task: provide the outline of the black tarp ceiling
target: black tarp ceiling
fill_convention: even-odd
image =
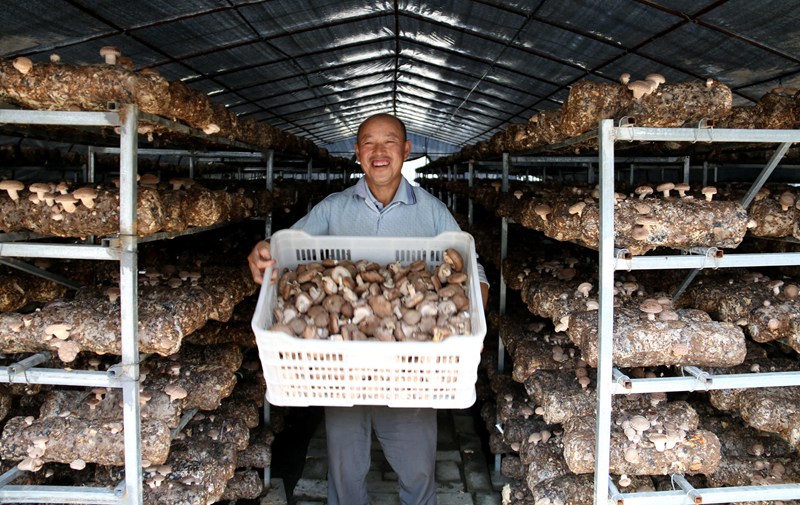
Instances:
[[[335,154],[349,155],[358,122],[376,111],[394,112],[405,119],[415,142],[415,155],[427,153],[434,158],[487,138],[512,122],[525,122],[535,112],[561,106],[571,84],[582,79],[615,80],[624,71],[636,77],[659,71],[670,81],[715,78],[732,87],[737,104],[751,103],[776,85],[800,87],[800,10],[795,0],[575,0],[387,1],[318,0],[6,0],[0,10],[0,55],[4,57],[26,56],[42,62],[56,51],[66,63],[100,63],[99,47],[115,45],[140,68],[153,67],[170,80],[181,80],[227,106],[233,112],[308,138]]]

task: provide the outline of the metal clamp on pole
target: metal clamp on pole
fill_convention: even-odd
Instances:
[[[682,475],[674,474],[671,477],[673,483],[677,484],[687,495],[696,505],[701,505],[703,502],[702,497],[698,490],[693,487]]]
[[[701,247],[694,247],[688,250],[690,254],[700,255],[717,260],[724,258],[724,251],[716,247],[707,247],[709,248]]]
[[[683,370],[696,378],[698,381],[703,383],[707,387],[711,385],[713,381],[712,375],[707,372],[702,370],[695,366],[684,366]]]
[[[52,354],[48,351],[41,351],[7,367],[9,374],[14,375],[22,374],[29,369],[38,365],[50,359]]]
[[[619,120],[618,125],[618,127],[632,127],[636,125],[636,118],[632,116],[624,116]]]
[[[124,479],[114,488],[114,496],[120,497],[124,494],[126,487],[126,483]]]
[[[610,475],[608,479],[609,480],[608,484],[609,488],[609,503],[617,505],[624,505],[624,496],[619,490],[614,483]]]
[[[632,382],[630,378],[626,375],[621,372],[618,368],[614,367],[612,371],[613,380],[624,388],[629,390],[632,389]]]
[[[137,381],[139,378],[139,363],[125,364],[119,363],[108,367],[107,372],[108,376],[113,379]],[[119,384],[117,387],[121,387]]]
[[[619,248],[614,250],[615,258],[619,260],[620,259],[628,261],[630,261],[633,257],[629,250],[625,248]]]
[[[697,123],[697,128],[712,128],[716,125],[714,119],[708,118],[703,118]]]
[[[614,251],[615,260],[618,261],[622,260],[628,262],[627,266],[627,270],[631,272],[632,266],[632,260],[633,256],[628,249],[624,248],[615,248]],[[617,266],[615,262],[614,268],[617,269]]]

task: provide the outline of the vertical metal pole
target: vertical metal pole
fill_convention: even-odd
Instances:
[[[121,363],[123,371],[123,409],[125,477],[125,489],[124,502],[129,505],[142,505],[141,433],[139,391],[138,309],[136,209],[137,195],[137,138],[138,108],[134,105],[126,105],[125,109],[124,122],[121,126],[120,145],[120,228],[119,232],[121,249],[120,269],[121,345]]]
[[[601,120],[599,138],[600,166],[600,196],[599,291],[597,393],[594,498],[594,505],[606,505],[608,501],[608,482],[610,462],[610,433],[612,398],[611,390],[612,382],[613,359],[614,273],[614,139],[613,120]]]
[[[313,171],[313,160],[309,158],[307,165],[306,183],[310,183],[312,181]],[[314,203],[312,199],[309,199],[307,207],[307,212],[311,212],[310,211],[313,206],[313,202]]]
[[[267,192],[273,192],[274,159],[274,150],[269,149],[266,153],[266,186]],[[262,413],[262,419],[265,427],[269,426],[271,421],[270,417],[270,405],[265,397]],[[270,239],[272,230],[272,211],[269,210],[265,218],[265,239]],[[269,465],[264,471],[263,480],[266,487],[270,486],[271,480],[271,469]],[[311,169],[311,162],[309,159],[309,173]]]
[[[635,185],[634,184],[635,178],[635,164],[631,162],[629,172],[629,181],[631,186]]]
[[[686,156],[684,157],[683,158],[683,182],[688,184],[690,179],[690,166],[691,168],[690,160],[690,156]]]
[[[709,165],[707,161],[703,161],[702,176],[702,186],[706,186],[707,184],[707,177]]]
[[[192,179],[194,178],[195,170],[195,155],[193,154],[191,155],[190,155],[188,160],[189,162],[189,178]]]
[[[452,212],[457,214],[457,193],[454,191],[450,191],[451,204]],[[452,166],[452,174],[450,178],[453,183],[457,182],[458,176],[457,164]]]
[[[499,312],[501,316],[505,315],[506,307],[507,287],[502,272],[502,264],[507,256],[508,219],[503,216],[501,226],[502,226],[501,235],[501,254],[500,277],[500,303]],[[508,179],[510,168],[510,160],[509,153],[503,153],[502,179],[501,188],[503,193],[507,193],[509,188]],[[503,372],[505,368],[505,353],[504,344],[501,338],[498,338],[498,371]]]
[[[504,278],[502,265],[507,255],[508,219],[505,217],[501,217],[501,251],[500,274],[500,292],[499,313],[502,318],[505,314],[506,310],[506,305],[507,287]],[[501,191],[505,194],[508,190],[508,177],[510,169],[510,158],[508,152],[502,154],[502,168]],[[505,348],[504,343],[500,335],[498,335],[498,357],[497,368],[498,372],[503,373],[505,369]],[[499,473],[501,468],[502,460],[500,455],[496,455],[495,460],[495,472]]]
[[[274,150],[268,150],[266,154],[266,189],[268,193],[272,193],[273,189]],[[270,208],[265,217],[265,239],[271,238],[272,226],[272,211]]]
[[[474,161],[470,159],[468,166],[468,188],[471,190],[474,186]],[[471,195],[468,200],[468,221],[469,225],[474,225],[474,215],[473,200]]]
[[[87,150],[87,173],[85,179],[88,182],[92,183],[96,181],[96,154],[93,146],[89,146]]]

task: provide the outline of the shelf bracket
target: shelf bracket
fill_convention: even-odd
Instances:
[[[632,389],[632,382],[630,378],[626,375],[621,372],[618,368],[614,367],[612,370],[612,376],[614,381],[625,389],[629,390]]]
[[[746,194],[742,201],[742,205],[745,210],[747,209],[754,199],[759,190],[760,190],[792,145],[791,141],[781,144],[779,148],[775,151],[767,164],[762,171],[757,177],[753,184]]]
[[[198,409],[191,409],[183,414],[180,419],[179,423],[176,427],[172,429],[171,434],[171,438],[174,439],[186,426],[196,414],[198,411]]]
[[[24,472],[15,465],[9,470],[1,475],[0,476],[0,488],[10,484],[19,476]]]
[[[687,251],[690,254],[701,255],[711,259],[715,262],[713,268],[715,269],[719,268],[718,261],[724,257],[724,251],[716,247],[703,248],[701,247],[694,247]],[[680,297],[693,281],[701,269],[694,269],[689,273],[681,284],[672,295],[672,300],[675,301]]]
[[[42,351],[8,366],[8,370],[9,374],[16,375],[22,374],[31,368],[45,362],[50,359],[51,355],[50,351]]]
[[[615,505],[624,505],[624,497],[612,480],[611,476],[609,476],[608,479],[609,499],[609,503]]]
[[[0,263],[32,275],[63,285],[72,290],[77,290],[81,288],[81,285],[57,274],[39,268],[24,261],[12,258],[0,258]]]
[[[687,373],[695,377],[698,381],[702,383],[707,387],[711,385],[713,381],[713,376],[707,372],[695,366],[685,366],[681,368]]]
[[[671,477],[672,482],[680,487],[693,502],[693,503],[697,505],[701,505],[703,501],[702,497],[698,490],[693,487],[682,475],[677,474],[673,474]]]

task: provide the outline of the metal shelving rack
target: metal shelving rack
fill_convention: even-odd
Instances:
[[[139,394],[139,363],[138,342],[136,196],[138,108],[129,104],[122,115],[116,112],[83,112],[0,110],[0,123],[96,127],[120,127],[120,222],[119,239],[114,246],[86,244],[61,244],[25,242],[0,242],[0,256],[100,260],[118,261],[120,265],[121,340],[122,360],[104,372],[36,368],[37,364],[44,362],[50,354],[44,351],[10,366],[0,367],[0,382],[121,388],[123,396],[123,410],[125,478],[115,487],[25,486],[13,485],[13,480],[22,473],[16,467],[0,476],[0,503],[82,503],[138,505],[142,503],[141,434]]]
[[[602,120],[599,129],[600,206],[599,283],[599,349],[597,377],[597,404],[594,491],[594,504],[599,505],[609,503],[630,505],[699,504],[796,499],[800,498],[800,484],[694,489],[680,474],[672,477],[678,488],[674,491],[622,493],[613,485],[609,475],[612,395],[620,394],[742,388],[800,386],[800,372],[785,372],[713,375],[693,367],[688,376],[647,379],[629,379],[613,367],[614,272],[618,270],[689,269],[695,272],[704,268],[800,265],[800,253],[727,254],[720,258],[710,258],[706,255],[643,256],[620,259],[614,245],[614,151],[616,142],[631,141],[659,142],[663,141],[686,142],[771,143],[780,145],[744,198],[743,204],[746,208],[792,144],[800,142],[800,130],[731,130],[707,128],[667,128],[615,127],[612,120]],[[685,284],[691,281],[691,273]]]
[[[0,476],[0,503],[76,503],[141,505],[143,501],[141,454],[141,433],[139,391],[138,313],[137,248],[138,243],[204,232],[220,226],[197,227],[178,233],[161,233],[139,239],[136,232],[136,190],[138,146],[137,126],[140,121],[165,126],[173,131],[206,139],[210,138],[201,132],[150,114],[140,113],[135,105],[126,105],[121,112],[76,112],[58,111],[0,110],[0,124],[76,126],[81,127],[120,127],[120,148],[89,148],[86,179],[94,181],[94,153],[111,153],[120,155],[120,235],[101,240],[100,245],[33,242],[45,238],[29,232],[0,234],[0,262],[74,287],[68,279],[57,278],[13,257],[100,260],[118,261],[120,265],[121,341],[121,361],[104,372],[94,371],[50,369],[36,367],[50,358],[49,351],[37,353],[9,366],[0,367],[0,383],[25,383],[64,386],[110,387],[123,389],[124,462],[124,480],[114,487],[31,486],[13,485],[13,481],[23,472],[15,468]],[[255,152],[205,152],[203,156],[259,158],[266,161],[267,190],[272,190],[273,150],[260,153],[256,147],[222,138],[213,138],[221,145]],[[142,149],[145,154],[177,154],[189,151]],[[189,411],[182,416],[181,425],[185,425],[195,412]],[[267,237],[271,231],[271,216],[267,215],[265,224]],[[264,409],[264,421],[269,422],[269,405]],[[269,467],[265,471],[265,483],[269,483],[270,471]]]

